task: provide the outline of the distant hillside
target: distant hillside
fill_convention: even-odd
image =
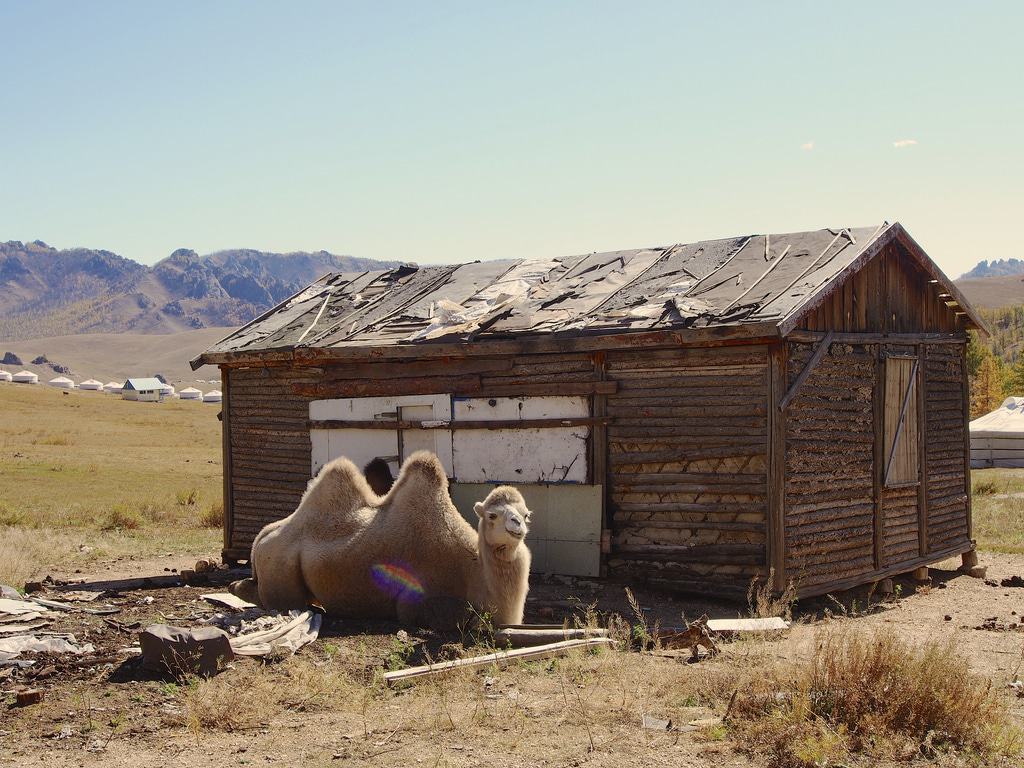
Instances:
[[[1013,275],[1024,275],[1024,260],[1012,258],[989,261],[983,259],[970,271],[962,275],[960,279],[981,278],[995,277]]]
[[[81,248],[57,250],[38,240],[28,244],[12,241],[0,244],[0,340],[93,333],[123,333],[164,334],[204,328],[242,325],[328,272],[389,268],[398,264],[321,252],[274,253],[245,249],[228,250],[201,256],[192,250],[180,249],[150,268],[108,251]]]
[[[976,278],[959,278],[955,283],[974,307],[993,309],[1024,304],[1024,274],[1013,275],[995,276]]]
[[[38,374],[43,383],[58,375],[55,366],[77,383],[87,378],[121,381],[129,377],[161,375],[178,388],[193,385],[205,390],[212,388],[205,383],[221,378],[216,366],[204,366],[192,373],[188,362],[217,341],[232,332],[235,328],[206,328],[173,334],[145,335],[127,333],[111,334],[102,333],[0,341],[0,368],[12,373],[26,369]],[[6,355],[20,359],[20,364],[1,362]],[[33,363],[41,356],[45,357],[48,363]]]

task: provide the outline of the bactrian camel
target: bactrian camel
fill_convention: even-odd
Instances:
[[[265,526],[252,544],[252,577],[230,585],[234,594],[270,609],[289,610],[319,603],[329,614],[348,617],[391,618],[410,624],[448,630],[472,612],[489,615],[496,624],[521,624],[528,585],[530,553],[524,542],[531,515],[519,491],[507,486],[497,487],[473,507],[479,519],[476,532],[462,517],[450,499],[445,471],[435,455],[422,450],[407,458],[391,490],[379,497],[353,463],[343,457],[328,463],[310,483],[294,514]]]

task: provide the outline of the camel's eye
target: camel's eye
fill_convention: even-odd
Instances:
[[[497,513],[492,511],[488,513],[488,516],[490,520],[495,520],[497,517]]]

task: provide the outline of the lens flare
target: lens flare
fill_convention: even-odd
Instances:
[[[392,563],[379,563],[372,566],[371,570],[374,583],[383,591],[391,597],[404,600],[420,600],[424,594],[424,589],[421,582],[406,568],[400,565]]]

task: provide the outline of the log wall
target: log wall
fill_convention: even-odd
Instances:
[[[808,590],[840,580],[865,575],[874,570],[875,468],[875,429],[874,425],[876,364],[875,350],[865,345],[833,344],[798,390],[785,412],[784,564],[786,581],[793,580],[801,590]],[[814,344],[787,344],[786,382],[791,386],[814,354]]]
[[[636,352],[607,352],[605,366],[607,379],[618,383],[616,393],[607,395],[607,414],[614,419],[607,429],[609,507],[614,535],[607,568],[612,575],[716,595],[743,595],[753,577],[765,574],[766,544],[768,346]]]
[[[943,551],[969,542],[971,533],[970,512],[969,447],[967,425],[969,405],[966,388],[965,345],[946,346],[928,345],[923,360],[924,365],[926,416],[925,426],[927,481],[927,545],[930,551]]]
[[[871,340],[870,344],[833,344],[803,383],[782,417],[785,432],[784,561],[785,580],[795,582],[801,594],[811,594],[904,571],[940,556],[970,548],[970,507],[966,441],[967,394],[964,363],[965,343],[884,344]],[[919,436],[913,481],[884,484],[885,355],[916,356],[919,363],[917,382],[919,402],[905,418],[914,420]],[[786,381],[791,386],[814,355],[815,345],[789,342],[786,347]]]

